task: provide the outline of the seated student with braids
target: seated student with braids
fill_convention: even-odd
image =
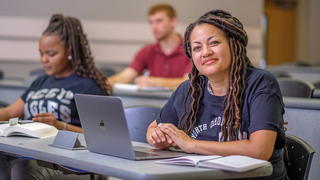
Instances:
[[[213,10],[206,13],[193,23],[188,26],[185,33],[185,41],[184,45],[187,56],[192,60],[193,67],[188,80],[181,84],[162,109],[158,118],[149,125],[147,133],[147,140],[152,146],[163,149],[173,146],[187,152],[208,155],[243,155],[270,161],[274,167],[272,176],[261,179],[287,179],[286,171],[283,160],[283,150],[285,143],[285,135],[283,127],[283,116],[284,110],[282,96],[277,81],[270,73],[252,66],[246,52],[246,47],[248,40],[246,33],[240,21],[224,10]]]
[[[12,104],[5,108],[0,110],[0,120],[3,121],[9,120],[9,118],[18,117],[48,124],[54,126],[60,130],[65,130],[77,132],[83,132],[78,115],[74,99],[75,93],[102,95],[111,95],[111,88],[107,80],[99,70],[95,66],[87,38],[83,31],[81,23],[78,19],[71,17],[65,17],[59,14],[52,16],[48,26],[43,33],[39,41],[40,61],[46,73],[46,74],[36,79],[21,97]],[[19,173],[14,173],[13,176],[17,176],[22,170],[29,171],[31,170],[21,165]],[[39,168],[38,172],[45,173],[49,172]],[[19,175],[23,177],[23,173]]]

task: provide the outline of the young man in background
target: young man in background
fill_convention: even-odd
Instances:
[[[112,83],[129,83],[134,82],[140,87],[158,87],[175,88],[188,77],[187,75],[191,69],[191,61],[186,56],[183,49],[183,38],[176,32],[175,28],[177,24],[177,16],[173,7],[168,4],[158,4],[151,7],[148,12],[148,19],[153,35],[156,39],[156,43],[147,45],[140,50],[136,55],[133,61],[129,66],[119,73],[110,77],[109,80]],[[148,76],[142,74],[146,69],[148,73]]]

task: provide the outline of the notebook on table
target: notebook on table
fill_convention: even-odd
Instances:
[[[246,156],[234,155],[228,156],[222,157],[224,156],[219,156],[215,155],[211,156],[191,155],[193,156],[186,156],[170,159],[156,161],[156,163],[163,164],[181,165],[184,166],[193,166],[200,167],[217,169],[236,172],[244,172],[252,170],[261,167],[270,165],[270,162],[263,160],[253,158]]]
[[[22,136],[38,138],[45,138],[49,137],[56,136],[56,135],[58,131],[55,127],[50,125],[38,122],[32,122],[28,123],[22,122],[24,123],[18,123],[14,125],[10,125],[9,123],[4,123],[0,125],[0,136],[8,137],[9,136]]]

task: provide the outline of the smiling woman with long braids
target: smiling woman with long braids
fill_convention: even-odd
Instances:
[[[185,33],[185,40],[184,45],[187,56],[192,60],[193,66],[192,71],[189,75],[189,79],[179,86],[162,109],[158,118],[149,125],[147,133],[147,141],[155,147],[162,149],[170,147],[176,147],[186,152],[209,155],[243,155],[271,161],[273,167],[273,174],[269,177],[265,177],[260,179],[287,179],[286,171],[283,160],[283,148],[285,144],[285,135],[283,127],[283,115],[284,111],[282,97],[277,81],[270,73],[252,66],[246,52],[246,47],[249,40],[241,22],[229,13],[222,10],[213,10],[206,13],[193,23],[188,26]]]

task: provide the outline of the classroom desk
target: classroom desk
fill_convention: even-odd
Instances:
[[[174,91],[166,91],[168,90],[163,91],[159,90],[160,91],[151,91],[135,90],[115,89],[114,90],[114,94],[115,96],[119,96],[122,100],[123,104],[124,107],[137,106],[142,105],[146,105],[158,107],[162,107],[167,101],[173,92]]]
[[[228,172],[219,170],[181,166],[155,164],[155,160],[137,161],[133,161],[120,158],[92,153],[86,150],[77,150],[73,151],[55,148],[47,145],[53,143],[53,138],[42,139],[38,139],[22,137],[0,137],[0,151],[6,152],[23,156],[30,157],[49,162],[72,167],[77,168],[99,174],[128,179],[221,179],[240,178],[264,176],[272,175],[272,165],[259,168],[255,170],[243,173]],[[138,143],[139,146],[144,144]],[[83,140],[83,135],[81,139]]]
[[[137,106],[142,105],[146,105],[158,107],[162,107],[167,101],[173,92],[174,91],[142,91],[138,90],[134,91],[132,90],[118,89],[114,89],[114,96],[118,96],[122,99],[124,107]],[[14,80],[10,79],[6,80],[7,79],[3,80],[0,80],[0,100],[9,103],[9,104],[13,102],[22,95],[22,94],[28,87],[28,83],[23,81],[24,80]]]
[[[277,72],[287,72],[291,77],[305,81],[312,83],[318,82],[320,79],[320,66],[304,66],[286,65],[282,65],[280,66],[276,66],[266,69],[269,70],[272,72],[274,71]]]
[[[0,80],[0,100],[6,102],[10,104],[19,98],[22,94],[27,88],[27,86],[24,80],[8,79],[2,79],[4,80]]]

